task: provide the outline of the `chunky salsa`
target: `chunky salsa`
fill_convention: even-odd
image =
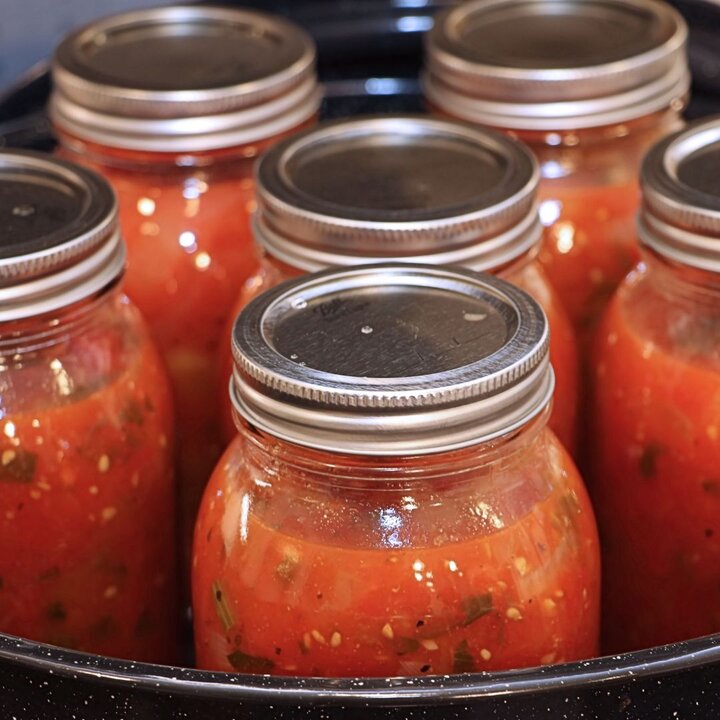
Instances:
[[[374,475],[371,461],[306,451],[269,440],[265,452],[274,459],[258,460],[259,436],[239,435],[228,448],[206,491],[196,529],[193,564],[194,613],[197,662],[200,667],[224,671],[319,676],[386,676],[457,673],[555,663],[590,656],[597,652],[599,562],[594,522],[584,487],[568,456],[551,433],[545,432],[533,451],[493,473],[463,467],[469,456],[464,450],[449,458],[442,477],[422,477],[436,459],[395,457],[393,468]],[[333,470],[323,483],[306,470],[304,459],[311,456]]]
[[[104,306],[92,323],[81,323],[64,338],[44,345],[9,357],[2,349],[0,444],[0,631],[79,650],[132,659],[165,662],[177,662],[177,590],[175,584],[175,536],[171,401],[164,369],[134,309],[120,296]],[[128,322],[136,333],[128,334]]]
[[[215,406],[207,400],[217,394],[218,356],[226,320],[240,286],[256,267],[248,219],[254,207],[253,159],[262,148],[258,145],[195,157],[190,167],[166,154],[141,153],[100,148],[83,143],[85,154],[69,150],[76,141],[68,142],[62,154],[75,161],[89,163],[109,179],[118,196],[122,232],[129,251],[125,288],[146,318],[169,371],[174,390],[181,511],[186,538],[190,538],[197,505],[206,481],[224,447]]]
[[[720,549],[720,332],[716,301],[710,296],[695,302],[669,291],[669,280],[655,281],[643,265],[621,287],[602,324],[598,338],[594,377],[596,386],[593,431],[593,492],[604,543],[604,578],[605,640],[608,651],[631,650],[720,631],[718,573]]]

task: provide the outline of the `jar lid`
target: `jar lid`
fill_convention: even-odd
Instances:
[[[15,320],[48,312],[90,296],[115,280],[124,271],[125,247],[120,238],[115,197],[108,183],[95,173],[44,154],[18,151],[0,151],[0,321]]]
[[[525,146],[501,134],[467,124],[421,116],[377,116],[325,123],[280,142],[263,155],[257,166],[258,211],[255,224],[256,237],[270,254],[291,265],[310,272],[332,266],[400,259],[437,264],[463,264],[480,271],[499,268],[533,248],[542,236],[535,198],[539,175],[536,160]]]
[[[438,107],[458,117],[499,127],[532,130],[559,130],[601,126],[625,121],[667,108],[687,94],[690,82],[686,56],[687,28],[681,16],[667,4],[653,0],[471,0],[438,15],[433,29],[426,35],[426,68],[424,83],[427,98]]]
[[[98,20],[68,35],[56,50],[53,61],[54,92],[50,102],[53,121],[64,130],[83,139],[114,147],[161,151],[199,151],[242,144],[267,138],[296,126],[317,112],[320,96],[315,73],[315,45],[303,29],[279,17],[248,10],[203,6],[170,6],[125,13]]]
[[[510,433],[540,413],[551,399],[554,378],[548,360],[548,325],[542,309],[527,293],[500,279],[461,269],[412,264],[388,263],[327,271],[283,283],[249,303],[235,322],[232,344],[236,364],[230,393],[236,409],[250,424],[285,440],[309,447],[352,454],[383,455],[419,455],[460,448]]]
[[[641,186],[643,203],[639,219],[639,234],[642,243],[664,257],[689,266],[720,273],[720,115],[710,119],[696,122],[656,144],[645,157],[641,172]]]

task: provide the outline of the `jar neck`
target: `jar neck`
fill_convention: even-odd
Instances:
[[[506,277],[521,271],[537,258],[540,248],[539,242],[509,261],[500,265],[492,266],[474,266],[471,262],[466,266],[472,270]],[[272,249],[263,246],[261,252],[262,261],[283,279],[291,279],[306,274],[310,271],[285,262],[272,253]],[[347,265],[359,264],[368,261],[361,257],[347,256]],[[404,256],[393,259],[409,262],[418,261],[412,256]],[[313,272],[328,269],[332,266],[327,265],[322,267],[315,268]]]
[[[189,169],[231,164],[253,162],[277,138],[272,138],[249,144],[199,152],[153,152],[116,148],[91,142],[65,132],[55,125],[54,130],[62,151],[72,156],[81,156],[84,163],[146,173],[156,166],[166,168]]]
[[[720,306],[720,274],[687,266],[673,261],[644,246],[641,250],[642,261],[648,273],[649,278],[660,292],[667,296],[709,307],[716,308]]]
[[[360,489],[367,487],[389,489],[401,489],[430,481],[441,482],[445,487],[468,480],[475,480],[479,474],[495,472],[500,468],[508,468],[521,462],[533,448],[544,431],[550,414],[550,404],[542,412],[519,429],[498,438],[456,450],[427,455],[382,457],[322,451],[293,444],[279,439],[252,426],[234,412],[235,421],[244,444],[243,453],[247,460],[261,467],[292,468],[295,472],[287,474],[287,478],[302,478],[303,483],[327,489]]]
[[[107,316],[103,311],[122,297],[121,277],[117,277],[112,283],[93,295],[48,313],[12,321],[0,323],[0,361],[11,357],[17,361],[17,357],[55,347],[65,342],[69,336],[83,332],[98,322],[104,322]]]
[[[680,128],[682,124],[681,114],[687,103],[687,97],[676,101],[668,108],[630,121],[610,125],[571,130],[535,131],[517,129],[505,130],[508,134],[530,146],[535,151],[567,150],[571,148],[589,148],[600,147],[626,138],[641,140],[648,137],[650,143],[656,137],[668,134]]]

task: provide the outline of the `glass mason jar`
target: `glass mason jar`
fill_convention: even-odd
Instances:
[[[226,8],[178,6],[137,11],[100,20],[68,36],[56,50],[53,67],[54,91],[51,100],[51,114],[63,157],[93,167],[108,178],[118,194],[122,231],[128,247],[127,292],[146,317],[168,367],[173,384],[178,434],[178,464],[184,522],[189,543],[197,502],[223,446],[215,407],[206,398],[216,396],[217,360],[223,330],[240,285],[256,268],[248,218],[255,205],[252,169],[256,156],[274,139],[314,120],[319,104],[314,44],[304,31],[282,19],[260,13]]]
[[[720,187],[717,181],[720,158],[720,120],[695,124],[655,146],[644,162],[641,179],[644,202],[639,225],[645,259],[621,285],[600,328],[595,357],[595,399],[593,437],[593,487],[604,543],[605,640],[608,650],[615,651],[652,646],[720,631],[720,604],[718,600],[718,571],[720,555],[720,227]]]
[[[0,233],[4,239],[0,262],[0,569],[0,631],[84,651],[138,660],[177,662],[177,606],[171,392],[162,363],[138,311],[123,293],[120,284],[126,252],[118,231],[116,202],[109,185],[96,174],[40,154],[1,152],[0,157]]]
[[[236,366],[231,392],[239,429],[207,486],[196,526],[193,562],[193,590],[196,656],[200,667],[232,671],[321,676],[385,676],[453,673],[546,664],[592,656],[597,650],[599,611],[599,557],[594,519],[584,486],[567,452],[546,425],[553,385],[547,354],[547,322],[537,302],[508,282],[459,269],[390,263],[327,271],[284,283],[251,302],[240,315],[232,337]]]
[[[665,3],[652,0],[473,0],[441,14],[426,40],[425,95],[430,105],[441,113],[503,130],[529,144],[540,162],[541,217],[546,230],[540,259],[572,318],[582,347],[587,351],[592,332],[614,289],[639,258],[634,221],[639,206],[638,173],[644,153],[661,137],[679,128],[690,81],[686,58],[687,27],[678,13]]]
[[[287,278],[334,266],[348,266],[391,259],[434,264],[456,264],[496,274],[522,287],[538,300],[548,315],[551,330],[550,355],[558,382],[550,425],[570,452],[574,452],[577,414],[578,376],[577,350],[572,325],[536,257],[542,232],[536,201],[538,174],[536,161],[525,147],[499,134],[465,124],[418,116],[378,116],[323,124],[277,144],[258,162],[258,210],[253,229],[262,253],[260,270],[247,282],[235,308],[237,312],[255,295]],[[237,432],[230,413],[226,383],[220,400],[226,438],[229,442]],[[225,355],[225,379],[231,375],[232,359],[229,350]]]

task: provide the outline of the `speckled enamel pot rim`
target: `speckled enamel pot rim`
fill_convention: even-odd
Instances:
[[[720,663],[720,634],[635,652],[569,663],[493,673],[475,673],[447,676],[427,676],[407,678],[300,678],[233,674],[126,661],[67,650],[0,633],[0,658],[33,670],[71,679],[106,684],[121,688],[130,686],[155,693],[254,702],[266,701],[273,704],[312,705],[320,700],[328,706],[405,706],[442,705],[496,696],[519,696],[560,690],[569,694],[578,689],[627,682],[629,678],[663,677],[672,673]]]

